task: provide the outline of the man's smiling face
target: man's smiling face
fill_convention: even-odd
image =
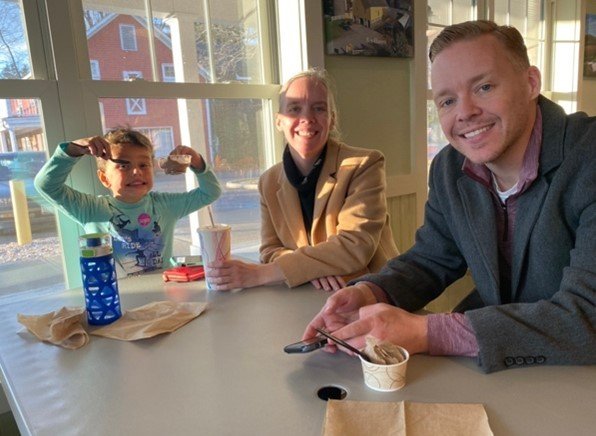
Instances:
[[[534,67],[524,68],[512,62],[503,44],[491,35],[484,35],[473,39],[456,42],[439,53],[432,64],[431,80],[434,99],[443,131],[452,145],[474,163],[499,165],[507,162],[508,156],[520,150],[524,150],[532,130],[535,110],[535,102],[540,90],[540,72]]]

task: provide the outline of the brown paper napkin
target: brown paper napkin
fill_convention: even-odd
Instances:
[[[206,309],[206,303],[161,301],[148,304],[125,312],[121,318],[114,322],[106,326],[91,331],[91,334],[110,338],[129,341],[154,337],[154,336],[165,333],[173,332],[201,314]]]
[[[130,341],[153,337],[160,334],[173,332],[201,314],[206,309],[207,303],[161,301],[148,304],[125,312],[122,317],[113,323],[90,331],[90,334],[116,339]],[[60,310],[41,315],[29,315],[17,314],[17,320],[39,339],[69,349],[76,349],[88,344],[89,336],[84,326],[86,309],[79,307],[64,307]]]
[[[323,436],[368,436],[372,435],[379,436],[389,435],[394,436],[433,436],[437,435],[446,436],[489,436],[493,435],[488,423],[488,418],[482,404],[430,403],[396,402],[369,402],[328,400],[323,431]]]
[[[59,310],[41,315],[28,315],[18,314],[17,317],[18,322],[25,326],[32,334],[42,341],[48,342],[69,349],[77,349],[87,344],[89,340],[88,334],[83,327],[82,323],[85,317],[85,309],[80,307],[64,307]]]

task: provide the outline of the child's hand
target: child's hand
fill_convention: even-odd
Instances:
[[[191,166],[196,170],[200,172],[204,171],[205,167],[205,162],[200,154],[190,147],[182,145],[179,145],[173,149],[170,155],[187,155],[191,156]]]
[[[86,154],[107,159],[111,159],[111,153],[110,144],[102,136],[95,136],[93,137],[78,139],[69,143],[66,149],[66,153],[72,157],[78,157]]]

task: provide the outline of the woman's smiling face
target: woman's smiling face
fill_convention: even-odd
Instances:
[[[328,92],[326,87],[319,81],[311,77],[300,77],[290,83],[283,96],[280,111],[276,116],[276,127],[283,132],[290,147],[303,159],[315,158],[319,155],[327,141],[333,124],[333,117],[329,112]]]

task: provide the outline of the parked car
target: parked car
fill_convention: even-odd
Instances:
[[[53,208],[36,192],[33,181],[34,177],[44,164],[46,157],[44,152],[30,151],[18,152],[0,153],[0,234],[10,235],[15,234],[15,226],[10,187],[10,180],[23,180],[25,187],[30,223],[33,232],[56,230],[56,224]]]

